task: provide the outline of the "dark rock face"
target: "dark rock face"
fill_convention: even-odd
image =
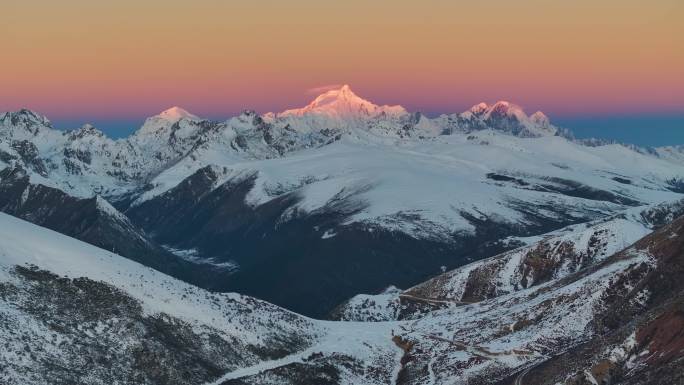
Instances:
[[[519,188],[558,193],[567,196],[598,201],[603,201],[628,206],[639,206],[641,203],[629,197],[585,185],[576,181],[554,177],[520,176],[516,176],[494,173],[488,173],[485,178],[501,183],[506,183],[511,184]],[[612,179],[624,184],[632,184],[628,179],[614,177]]]
[[[629,179],[621,177],[612,177],[611,179],[618,182],[618,183],[627,184],[632,184],[632,181]]]
[[[6,113],[0,116],[0,123],[6,124],[9,123],[14,126],[22,128],[35,135],[37,133],[44,127],[52,128],[52,126],[48,119],[43,116],[41,116],[30,110],[26,109],[22,109],[18,111]]]
[[[670,190],[677,193],[684,193],[684,179],[680,178],[674,178],[667,181]]]
[[[90,152],[81,150],[79,149],[65,148],[63,152],[63,155],[67,158],[74,158],[79,160],[84,163],[89,164],[91,164],[92,160],[92,155]]]
[[[559,178],[545,178],[552,184],[544,184],[543,187],[551,191],[574,197],[601,201],[605,201],[618,204],[630,206],[639,206],[639,202],[631,198],[615,194],[607,191],[601,190],[587,186],[575,181]]]
[[[14,150],[18,153],[25,165],[42,176],[47,177],[47,169],[41,158],[37,148],[33,143],[27,140],[23,140],[21,141],[13,141],[11,145]]]
[[[505,175],[493,173],[487,173],[486,177],[495,181],[512,182],[518,185],[523,186],[527,186],[530,184],[519,178],[517,178]]]

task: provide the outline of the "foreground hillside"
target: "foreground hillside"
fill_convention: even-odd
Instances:
[[[54,383],[101,384],[199,384],[214,381],[239,368],[248,368],[266,362],[281,360],[293,362],[305,360],[326,370],[315,376],[334,376],[341,384],[370,383],[386,384],[392,378],[398,350],[390,341],[390,325],[351,326],[312,320],[256,299],[236,294],[211,293],[174,279],[114,254],[0,213],[0,338],[3,348],[0,352],[0,383],[18,385]],[[367,366],[372,366],[373,372],[367,373]]]
[[[665,226],[672,213],[682,213],[681,202],[621,216],[589,226],[574,226],[546,237],[520,249],[446,273],[406,291],[390,290],[378,295],[359,295],[341,306],[335,313],[339,318],[375,321],[393,319],[405,319],[397,336],[406,351],[397,384],[404,384],[677,384],[683,382],[684,355],[681,319],[684,290],[681,280],[684,257],[684,216]],[[649,231],[646,226],[655,226],[657,230],[645,236]]]
[[[681,382],[684,336],[679,334],[684,290],[681,281],[684,252],[684,218],[667,224],[683,207],[677,202],[586,226],[573,226],[537,240],[518,250],[443,275],[407,291],[395,321],[371,322],[317,321],[243,295],[209,293],[109,252],[0,213],[0,334],[4,348],[0,356],[0,382],[10,384],[74,383],[79,384],[479,384],[501,383],[565,384],[626,383],[632,384],[675,383]],[[480,266],[498,266],[497,259],[518,267],[495,270],[497,279],[460,279],[464,271],[478,271]],[[474,284],[498,289],[476,290],[481,296],[464,296]],[[650,233],[649,226],[659,228],[629,246],[631,238]],[[397,288],[382,295],[391,297],[401,292]]]
[[[534,287],[473,304],[439,310],[405,325],[401,337],[407,349],[406,363],[399,377],[402,384],[437,383],[489,384],[493,383],[572,384],[622,383],[641,384],[676,384],[682,381],[684,355],[680,348],[684,338],[679,329],[684,288],[681,284],[683,250],[684,220],[680,218],[604,261],[563,278]]]

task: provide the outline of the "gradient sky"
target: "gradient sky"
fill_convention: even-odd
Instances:
[[[511,100],[530,112],[540,110],[567,122],[591,117],[684,116],[684,0],[537,1],[533,0],[449,1],[316,1],[122,0],[114,2],[75,0],[1,0],[0,47],[0,112],[25,107],[39,111],[61,125],[87,121],[118,129],[177,104],[202,117],[225,118],[248,108],[263,112],[305,105],[313,95],[308,90],[330,84],[349,83],[357,94],[381,104],[399,104],[431,114],[461,111],[480,101]]]

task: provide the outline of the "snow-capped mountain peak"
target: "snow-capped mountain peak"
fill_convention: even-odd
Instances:
[[[484,120],[500,117],[508,117],[515,118],[519,120],[523,120],[528,119],[528,117],[520,106],[510,102],[501,100],[491,105],[483,102],[473,106],[468,110],[461,114],[462,116],[467,117],[475,116]],[[541,112],[538,113],[546,117]]]
[[[534,113],[528,117],[535,123],[541,126],[545,127],[549,127],[550,125],[550,119],[543,112],[539,111],[538,111]]]
[[[375,104],[356,95],[351,89],[349,85],[344,85],[338,89],[333,89],[325,92],[316,97],[313,101],[303,108],[289,109],[276,115],[282,117],[291,116],[320,115],[335,118],[360,118],[373,117],[381,115],[398,116],[407,114],[407,111],[401,106],[389,106],[385,105],[381,106]]]
[[[174,106],[162,112],[156,116],[172,123],[174,123],[182,119],[196,120],[200,120],[199,117],[178,106]]]
[[[202,119],[182,108],[174,106],[154,116],[147,118],[141,128],[136,133],[137,136],[142,135],[157,134],[161,131],[167,131],[172,126],[182,120],[190,121],[193,122],[202,120]]]
[[[487,103],[483,102],[480,103],[470,108],[469,112],[470,112],[476,115],[480,115],[490,108],[490,107]]]
[[[69,138],[73,140],[86,137],[105,137],[105,134],[94,126],[92,124],[86,123],[79,128],[68,132]]]
[[[495,103],[495,104],[488,108],[484,115],[485,119],[490,118],[496,115],[503,116],[514,117],[519,120],[523,120],[528,118],[521,107],[507,101],[499,101]]]
[[[34,131],[42,126],[51,128],[52,126],[51,122],[46,117],[28,109],[23,109],[13,112],[0,113],[0,125],[7,126],[23,127],[33,132]]]

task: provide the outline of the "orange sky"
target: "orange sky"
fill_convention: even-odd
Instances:
[[[184,1],[105,1],[62,0],[58,1],[2,0],[0,35],[0,111],[27,107],[57,118],[97,117],[106,118],[148,116],[172,105],[180,105],[197,114],[207,116],[229,116],[247,107],[262,112],[303,105],[312,97],[305,90],[330,84],[349,83],[357,94],[379,103],[400,103],[410,109],[432,112],[460,111],[479,101],[511,100],[530,110],[541,109],[557,115],[647,112],[684,112],[684,0],[532,1],[305,1],[234,1],[206,0]]]

